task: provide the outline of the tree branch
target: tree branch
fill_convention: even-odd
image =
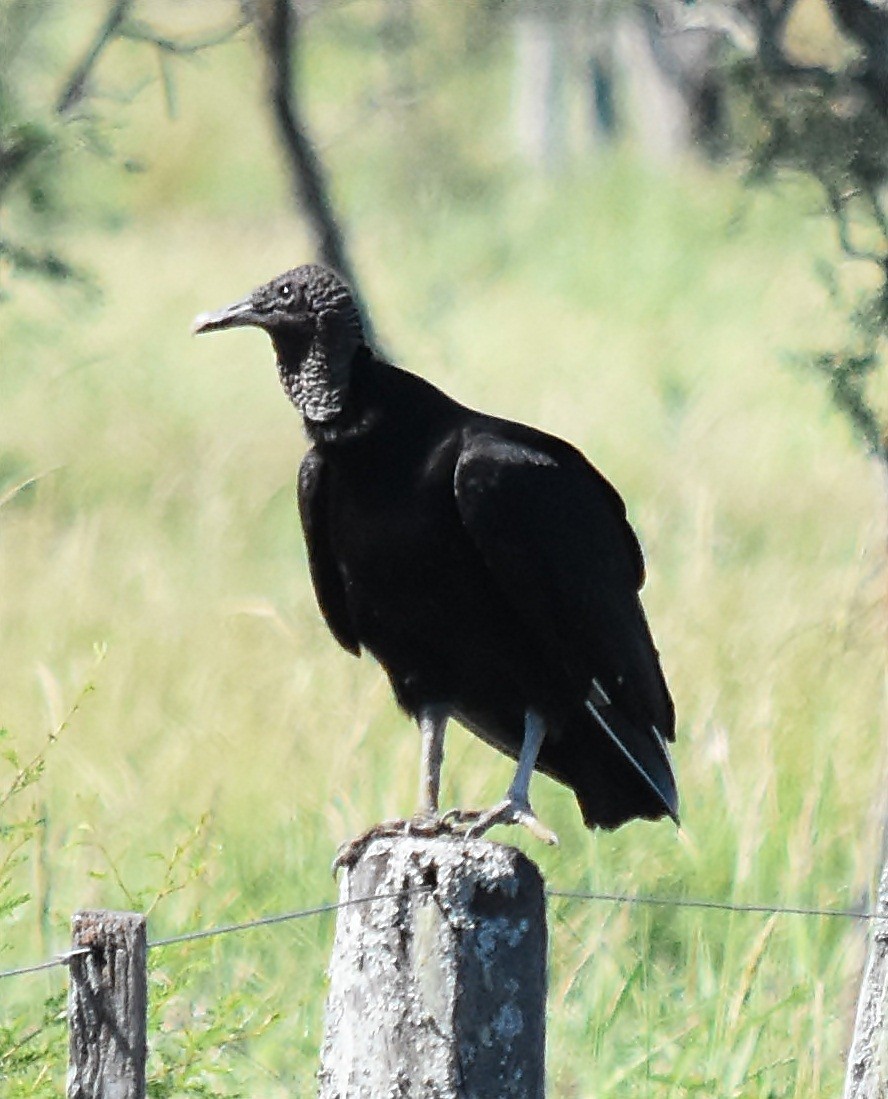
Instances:
[[[247,21],[243,19],[230,26],[187,40],[176,39],[157,31],[144,22],[136,20],[127,20],[119,29],[117,33],[118,37],[155,46],[160,52],[184,56],[192,55],[212,47],[223,44],[247,25]]]
[[[866,91],[877,110],[884,116],[888,115],[888,9],[869,0],[828,0],[829,6],[840,28],[859,45],[863,53],[863,70],[859,77],[859,83]]]
[[[0,137],[0,199],[10,183],[24,171],[26,166],[46,149],[49,140],[44,132],[34,125],[22,125],[12,131],[8,139]]]
[[[116,39],[123,38],[152,45],[163,53],[174,55],[190,55],[227,41],[247,24],[244,18],[231,26],[188,40],[179,40],[157,31],[142,21],[128,19],[135,0],[113,0],[105,19],[59,95],[56,105],[57,113],[64,115],[74,108],[87,94],[87,84],[90,76],[105,49]]]
[[[720,34],[743,56],[754,57],[768,74],[789,83],[813,85],[825,91],[833,90],[836,85],[836,76],[826,68],[815,65],[798,65],[789,60],[783,48],[782,37],[787,22],[797,0],[782,0],[772,9],[765,0],[728,0],[702,0],[690,7],[681,0],[656,0],[656,8],[662,24],[667,27],[669,33],[680,33],[687,30],[705,30]]]
[[[88,79],[104,49],[118,36],[122,24],[134,0],[114,0],[103,22],[89,46],[67,81],[56,102],[56,113],[65,115],[84,98]]]
[[[846,198],[840,194],[826,182],[821,181],[827,196],[828,202],[836,224],[840,246],[845,255],[852,259],[869,261],[881,266],[885,264],[885,255],[876,251],[859,249],[852,241],[850,234],[850,226],[846,210]]]
[[[268,96],[278,136],[285,155],[297,204],[305,213],[316,241],[319,255],[323,262],[336,270],[352,288],[368,339],[372,341],[372,332],[366,307],[348,253],[344,234],[334,214],[323,167],[309,139],[293,90],[292,58],[296,55],[298,17],[288,0],[260,0],[255,7],[255,24],[265,60]]]

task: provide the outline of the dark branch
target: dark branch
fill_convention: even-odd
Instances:
[[[840,28],[859,45],[863,54],[863,70],[859,77],[859,83],[866,91],[875,107],[883,116],[888,115],[888,10],[866,0],[827,0]]]
[[[850,226],[846,208],[846,197],[839,195],[835,189],[823,182],[828,202],[836,224],[840,246],[845,254],[852,259],[869,261],[882,266],[885,260],[884,254],[870,250],[862,250],[852,243],[850,232]]]
[[[74,71],[67,81],[57,100],[56,109],[59,114],[66,114],[85,98],[87,91],[87,84],[90,76],[105,49],[116,39],[123,38],[152,45],[162,53],[174,55],[191,55],[225,42],[246,25],[246,20],[237,21],[231,26],[190,39],[180,40],[155,30],[144,22],[128,18],[135,0],[114,0],[104,20]]]
[[[870,184],[865,187],[864,193],[875,223],[882,236],[888,251],[888,217],[883,206],[880,193]]]
[[[23,125],[14,130],[8,137],[0,141],[0,197],[13,180],[25,171],[27,165],[46,149],[49,142],[47,135],[35,125]]]
[[[67,81],[57,100],[56,107],[57,113],[64,114],[68,112],[81,101],[85,94],[88,79],[105,48],[118,36],[123,22],[134,0],[114,0],[106,17],[80,61]]]
[[[265,59],[268,94],[279,139],[285,155],[297,204],[304,211],[316,240],[319,258],[339,273],[351,287],[368,338],[373,337],[368,314],[348,253],[344,234],[334,214],[323,167],[308,137],[295,94],[291,59],[297,50],[297,16],[288,0],[264,0],[255,7],[255,23]]]
[[[120,28],[118,32],[119,37],[152,45],[162,52],[176,55],[189,56],[212,47],[223,44],[247,25],[246,20],[241,20],[228,27],[187,40],[176,39],[157,31],[142,21],[128,20]]]
[[[6,259],[15,270],[23,273],[32,274],[55,280],[66,280],[71,279],[84,281],[80,272],[55,253],[50,251],[38,252],[15,243],[8,239],[0,237],[0,259]]]
[[[791,14],[796,4],[797,0],[782,0],[777,5],[773,15],[774,24],[781,32],[786,25]]]
[[[751,0],[747,3],[717,2],[697,3],[691,7],[680,0],[656,0],[656,8],[662,26],[668,27],[668,33],[680,33],[687,30],[704,30],[723,35],[742,56],[755,58],[764,72],[784,83],[815,86],[824,91],[834,91],[837,81],[836,75],[823,66],[796,64],[787,57],[782,40],[786,24],[797,0],[781,0],[772,8],[766,0]]]
[[[844,355],[840,353],[827,353],[813,357],[811,361],[814,368],[826,378],[832,398],[836,406],[844,415],[865,446],[876,459],[888,466],[888,445],[886,441],[884,424],[866,394],[865,387],[866,378],[878,367],[878,358],[870,352],[860,356]]]
[[[885,33],[888,26],[888,11],[866,0],[829,0],[829,4],[838,22],[844,31],[853,38],[867,51],[885,51]]]

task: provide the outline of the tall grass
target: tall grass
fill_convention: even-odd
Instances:
[[[555,852],[503,832],[538,860],[552,886],[843,906],[858,904],[871,887],[883,782],[883,498],[873,473],[813,379],[786,364],[785,353],[831,337],[837,323],[811,271],[831,245],[804,192],[751,196],[729,178],[692,169],[672,178],[629,162],[578,164],[557,184],[524,179],[484,136],[501,133],[504,57],[495,51],[453,76],[453,102],[489,90],[484,130],[468,135],[443,100],[432,104],[442,131],[465,138],[458,162],[435,174],[433,149],[399,148],[397,122],[383,114],[327,150],[381,334],[401,362],[468,401],[571,437],[622,490],[649,554],[648,609],[678,706],[683,828],[635,823],[614,834],[587,834],[568,792],[537,777],[534,805],[562,839]],[[379,670],[336,649],[314,606],[292,496],[303,443],[297,416],[279,390],[267,341],[254,332],[191,343],[189,319],[310,254],[305,234],[286,207],[272,152],[243,96],[248,70],[234,47],[184,75],[181,120],[157,138],[156,103],[137,100],[121,141],[152,150],[150,170],[114,187],[130,221],[113,234],[88,221],[71,229],[67,246],[94,270],[103,298],[19,284],[0,314],[0,718],[25,758],[59,727],[87,681],[92,684],[16,811],[43,820],[31,859],[11,871],[33,898],[4,922],[0,967],[64,945],[69,912],[90,905],[150,908],[152,936],[313,903],[334,893],[328,867],[337,844],[373,821],[413,810],[418,739],[394,706]],[[551,901],[550,1095],[816,1097],[837,1092],[864,937],[860,926],[836,921]],[[159,953],[155,973],[154,1090],[310,1095],[320,1036],[329,917]],[[510,765],[456,727],[448,737],[444,799],[455,804],[490,804],[507,785]],[[334,17],[317,30],[309,75],[318,123],[346,133],[350,100],[328,73],[354,70],[354,50]],[[6,982],[0,1011],[35,1020],[59,975]],[[228,79],[242,98],[225,99],[226,127],[217,97]],[[38,1087],[57,1088],[63,1048],[56,1062]],[[171,1068],[192,1058],[187,1082]]]

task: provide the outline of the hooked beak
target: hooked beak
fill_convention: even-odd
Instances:
[[[246,326],[256,326],[263,327],[263,319],[256,310],[251,296],[227,306],[217,311],[201,313],[193,320],[191,328],[192,334],[196,334]]]

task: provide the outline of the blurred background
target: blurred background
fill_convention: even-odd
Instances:
[[[190,320],[293,265],[321,258],[349,274],[387,355],[467,403],[567,436],[620,488],[648,555],[646,604],[677,706],[683,828],[636,822],[611,835],[586,833],[569,791],[535,777],[534,807],[562,840],[554,851],[503,831],[539,862],[552,888],[839,908],[868,906],[880,864],[884,809],[885,419],[884,348],[888,227],[883,198],[888,150],[888,11],[865,0],[463,0],[255,0],[0,0],[0,970],[64,949],[72,911],[91,906],[147,910],[151,938],[312,905],[335,896],[329,866],[338,844],[373,822],[413,810],[419,742],[371,660],[354,661],[331,641],[315,607],[295,507],[295,473],[305,446],[298,416],[280,391],[269,342],[254,331],[191,342]],[[842,1082],[867,928],[852,920],[550,901],[549,1094],[554,1097],[806,1097],[836,1094]],[[151,953],[150,1089],[153,1096],[312,1094],[333,918],[322,917]],[[0,994],[0,1091],[6,1097],[59,1095],[66,1061],[62,969],[3,981]],[[455,726],[447,739],[445,804],[492,805],[509,781],[510,764]]]

